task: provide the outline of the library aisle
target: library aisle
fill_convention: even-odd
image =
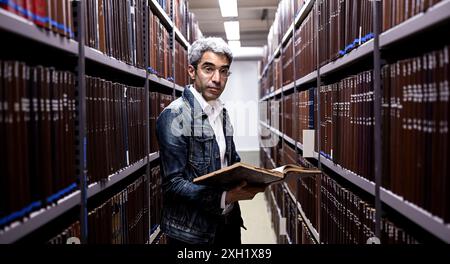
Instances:
[[[450,110],[450,0],[185,0],[0,0],[0,136],[0,244],[27,243],[32,244],[167,244],[167,239],[161,231],[163,206],[175,208],[180,215],[163,214],[172,221],[172,227],[198,231],[195,242],[213,242],[214,232],[206,222],[215,219],[191,202],[179,207],[179,195],[191,201],[198,197],[178,190],[163,196],[161,160],[165,162],[174,157],[161,150],[156,137],[156,120],[167,106],[182,96],[184,90],[192,81],[187,70],[194,66],[195,74],[221,78],[226,88],[219,98],[224,102],[233,127],[224,117],[225,132],[233,131],[234,142],[243,162],[267,169],[293,164],[314,170],[314,174],[301,174],[269,187],[252,200],[239,202],[246,229],[241,231],[243,244],[450,244],[450,146],[448,137]],[[206,151],[214,139],[205,134],[198,139],[188,134],[179,145],[190,151],[198,144],[205,151],[190,156],[186,163],[192,175],[180,171],[169,184],[190,186],[187,181],[212,172],[215,153]],[[209,36],[222,37],[233,52],[232,65],[189,65],[188,54],[194,41]],[[219,198],[222,189],[191,188],[203,195]],[[211,212],[222,212],[211,204]],[[234,163],[233,155],[228,155],[229,164]]]
[[[249,201],[242,201],[239,203],[241,208],[242,213],[242,217],[247,230],[241,229],[242,241],[243,244],[277,244],[276,239],[275,232],[272,226],[270,215],[269,206],[264,194],[260,193],[255,196],[253,200]]]
[[[247,230],[241,228],[242,242],[244,244],[277,244],[275,233],[271,221],[270,206],[263,193],[259,193],[251,201],[240,201],[241,212],[244,224]],[[238,151],[242,162],[256,166],[260,166],[259,155],[258,151]]]

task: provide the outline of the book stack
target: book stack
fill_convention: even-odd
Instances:
[[[320,232],[320,238],[322,243],[331,244],[365,244],[368,239],[375,236],[375,210],[373,206],[360,198],[349,190],[342,187],[333,180],[328,175],[323,175],[320,183],[320,211],[321,215]],[[400,228],[392,222],[385,218],[382,218],[382,234],[380,239],[382,244],[415,244],[419,242],[406,231]]]
[[[172,1],[170,0],[157,0],[157,2],[166,14],[169,16],[171,15]]]
[[[201,38],[204,36],[203,35],[199,27],[199,25],[198,21],[195,16],[195,14],[191,12],[189,12],[188,17],[188,22],[187,31],[188,29],[187,38],[188,42],[191,44],[196,40]]]
[[[188,35],[188,14],[189,14],[187,6],[187,0],[173,0],[173,20],[176,28],[180,31],[183,36],[187,37]]]
[[[312,11],[307,15],[300,27],[295,30],[295,40],[294,44],[295,48],[295,61],[296,59],[295,67],[296,65],[295,73],[297,78],[301,78],[314,71],[317,67],[317,38],[315,33],[316,23],[314,17],[316,6],[314,6]]]
[[[98,207],[90,211],[88,215],[88,234],[88,244],[146,244],[149,240],[149,210],[148,187],[149,181],[144,174],[135,181],[107,200]],[[69,238],[80,238],[80,223],[77,221],[65,229],[59,234],[49,240],[48,244],[65,244]]]
[[[443,219],[445,223],[450,223],[450,187],[448,177],[448,164],[441,159],[449,156],[448,138],[449,102],[449,81],[450,76],[449,57],[449,45],[445,47],[416,57],[398,61],[383,67],[382,72],[383,96],[382,95],[383,139],[383,186],[388,189]]]
[[[87,76],[86,81],[86,96],[87,128],[86,132],[87,142],[87,159],[88,175],[90,182],[95,182],[105,178],[121,169],[142,159],[146,154],[145,146],[146,146],[145,128],[147,120],[144,117],[146,101],[143,88],[126,86],[122,84],[114,83],[102,79]]]
[[[294,81],[294,65],[293,59],[294,61],[293,50],[293,44],[292,37],[287,43],[285,47],[283,47],[283,51],[281,56],[282,70],[282,85],[284,86],[289,84]]]
[[[145,15],[144,0],[130,0],[126,1],[110,0],[88,0],[85,4],[85,44],[109,56],[139,68],[144,68],[145,66],[143,53],[144,49],[143,45],[144,41],[143,28],[144,17]]]
[[[297,131],[293,131],[293,139],[298,140],[303,145],[303,130],[308,129],[314,129],[314,119],[315,121],[314,114],[315,116],[314,107],[314,100],[315,88],[310,88],[310,89],[298,93],[297,105]]]
[[[0,147],[2,151],[0,161],[0,227],[26,216],[33,211],[53,202],[76,189],[75,178],[75,76],[70,72],[39,66],[31,67],[22,62],[16,61],[0,61]]]
[[[383,16],[382,26],[383,32],[420,13],[425,12],[429,8],[434,5],[440,2],[442,0],[421,0],[417,1],[405,0],[383,0],[382,3],[383,8],[382,12]]]
[[[173,97],[172,95],[168,95],[156,92],[151,92],[149,93],[150,99],[150,129],[150,145],[151,153],[159,151],[159,147],[156,136],[156,121],[161,112],[173,101]]]
[[[156,166],[151,169],[150,184],[150,227],[151,233],[153,233],[160,224],[161,220],[161,214],[163,203],[163,199],[161,186],[162,180],[161,176],[160,167]]]
[[[176,40],[175,49],[175,83],[183,87],[184,87],[189,84],[189,77],[187,73],[188,63],[188,53],[186,49],[177,41]]]
[[[159,17],[153,11],[150,7],[148,7],[149,21],[148,27],[150,36],[148,49],[149,63],[149,72],[158,76],[166,79],[173,78],[173,71],[172,67],[173,63],[173,58],[171,50],[170,45],[171,38],[168,30],[161,21]]]
[[[71,0],[2,0],[0,3],[0,7],[10,12],[14,13],[27,19],[39,27],[44,28],[62,36],[70,38],[74,38],[74,32]]]
[[[346,78],[337,83],[323,86],[320,88],[321,98],[320,108],[321,116],[320,131],[321,135],[320,142],[321,154],[357,174],[362,175],[368,179],[373,181],[373,124],[373,100],[372,71],[367,71]]]

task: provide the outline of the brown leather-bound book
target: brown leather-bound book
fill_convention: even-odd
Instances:
[[[60,101],[60,93],[61,85],[60,72],[56,71],[54,68],[50,68],[51,84],[49,89],[50,93],[51,124],[52,158],[53,160],[58,161],[52,163],[52,169],[54,172],[53,182],[54,186],[54,191],[60,191],[63,187],[61,183],[62,173],[62,164],[60,159],[63,154],[61,150],[61,130],[59,105]]]
[[[76,80],[74,75],[70,73],[70,93],[69,91],[70,104],[71,108],[70,109],[70,113],[69,117],[70,121],[69,131],[71,132],[71,140],[72,142],[76,142],[75,131],[75,123],[77,119],[76,98]],[[75,162],[76,158],[76,146],[74,145],[73,144],[71,153],[72,155],[72,159],[70,160],[71,166],[72,169],[70,170],[72,174],[71,175],[72,181],[70,182],[75,182],[77,178]]]
[[[64,0],[57,0],[56,3],[56,20],[59,25],[59,28],[56,29],[56,32],[61,35],[66,36],[67,34],[66,35],[67,32],[63,29],[66,28],[67,28],[66,21],[66,16],[67,16],[65,7],[66,3]]]
[[[391,106],[390,99],[391,101],[390,80],[390,65],[388,64],[383,66],[381,70],[382,90],[382,95],[381,99],[382,101],[381,105],[382,117],[382,186],[387,189],[390,189],[391,185],[391,177],[390,168],[391,166],[389,157],[390,153],[390,136],[391,124],[390,120],[391,112]]]
[[[274,183],[279,183],[286,179],[287,176],[302,176],[315,174],[319,174],[322,172],[318,170],[304,168],[296,165],[290,164],[282,166],[272,170],[256,167],[240,162],[211,173],[198,177],[193,180],[193,183],[212,186],[219,186],[226,189],[230,189],[238,185],[241,181],[246,181],[248,185],[268,186]]]
[[[85,90],[86,96],[85,94],[86,120],[86,139],[87,143],[86,150],[87,163],[86,161],[87,173],[87,182],[90,182],[90,179],[92,176],[91,162],[90,159],[92,155],[91,153],[92,135],[92,105],[91,100],[92,100],[90,84],[90,77],[86,75],[85,84]]]
[[[439,116],[438,138],[439,146],[438,157],[444,157],[449,155],[450,147],[448,137],[448,121],[450,113],[449,103],[449,86],[450,78],[449,55],[449,47],[447,44],[439,53],[439,92],[438,108]],[[445,162],[439,162],[437,156],[434,161],[440,164],[440,171],[439,175],[442,183],[439,192],[433,193],[432,200],[436,206],[440,206],[438,200],[442,201],[442,207],[437,209],[440,213],[437,215],[443,215],[443,218],[446,223],[450,222],[450,180],[447,175],[449,174],[449,165]],[[439,196],[438,193],[442,193],[442,196]]]
[[[9,159],[10,169],[7,175],[10,179],[11,188],[7,191],[12,195],[11,206],[12,212],[21,209],[30,202],[29,186],[28,147],[28,137],[27,128],[29,121],[29,100],[27,96],[27,69],[25,64],[17,61],[11,61],[5,63],[11,72],[11,77],[7,79],[7,84],[6,88],[10,98],[9,105],[12,119],[10,119],[10,132],[13,132],[6,137],[12,142],[11,156],[8,155]]]
[[[111,38],[110,23],[111,25],[110,18],[111,14],[110,13],[110,0],[102,0],[103,6],[103,11],[104,27],[105,31],[104,32],[104,42],[105,54],[110,55],[111,53]]]
[[[70,38],[74,38],[74,35],[70,35],[74,32],[73,18],[72,9],[72,5],[71,0],[64,0],[65,8],[65,21],[66,33],[65,35]]]
[[[99,38],[98,41],[99,50],[104,53],[106,53],[106,37],[105,18],[105,13],[104,0],[98,0],[98,4],[97,2],[98,7],[97,11],[98,15],[98,34]]]
[[[91,163],[92,176],[91,183],[98,181],[101,178],[100,173],[99,164],[96,160],[98,156],[98,149],[102,146],[99,137],[99,125],[100,127],[99,117],[101,113],[99,107],[100,109],[99,96],[100,88],[96,86],[96,78],[91,78],[90,81],[91,96],[92,112],[92,127],[91,152],[92,154],[90,159],[87,161]]]
[[[5,152],[3,153],[8,154],[7,150],[8,151],[6,143],[6,114],[7,108],[6,110],[7,99],[5,96],[5,88],[3,84],[5,80],[4,75],[3,68],[4,68],[2,59],[0,61],[0,148]],[[3,158],[0,161],[0,175],[3,175],[0,178],[0,217],[6,216],[7,204],[6,205],[7,200],[6,194],[7,192],[7,180],[6,174],[7,164],[7,159]]]
[[[40,129],[40,142],[42,142],[41,154],[39,156],[39,162],[43,167],[42,173],[43,179],[41,183],[43,188],[43,198],[50,196],[54,190],[54,186],[52,181],[54,173],[52,169],[52,159],[47,158],[51,156],[51,123],[50,92],[51,79],[50,70],[47,68],[43,68],[42,71],[43,76],[41,80],[40,95],[40,111],[42,115]]]

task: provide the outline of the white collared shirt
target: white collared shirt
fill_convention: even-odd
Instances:
[[[217,144],[218,144],[219,148],[221,164],[221,168],[227,167],[227,161],[225,158],[226,147],[226,143],[224,134],[223,129],[223,120],[219,118],[224,106],[223,102],[219,99],[210,101],[206,101],[202,95],[190,84],[189,89],[198,103],[199,103],[202,109],[208,117],[208,120],[214,132]],[[221,208],[224,209],[223,214],[228,213],[233,208],[233,204],[225,205],[226,192],[223,192],[221,199]]]
[[[189,88],[192,93],[199,104],[208,117],[208,120],[214,132],[217,144],[218,144],[220,153],[221,166],[222,168],[227,166],[227,160],[225,159],[226,145],[225,137],[223,131],[223,120],[219,118],[220,115],[224,107],[224,105],[220,99],[209,101],[207,102],[199,92],[191,85]]]

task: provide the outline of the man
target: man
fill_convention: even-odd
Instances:
[[[193,184],[192,179],[241,161],[235,149],[233,138],[233,129],[227,112],[219,98],[224,89],[230,74],[230,67],[233,57],[229,48],[222,38],[205,38],[195,41],[189,50],[188,58],[189,60],[188,73],[194,84],[184,89],[182,96],[167,106],[158,118],[156,126],[159,145],[162,172],[163,208],[161,227],[162,231],[167,235],[169,244],[241,244],[240,228],[244,226],[237,200],[250,200],[257,194],[265,189],[249,186],[244,182],[230,190]]]

